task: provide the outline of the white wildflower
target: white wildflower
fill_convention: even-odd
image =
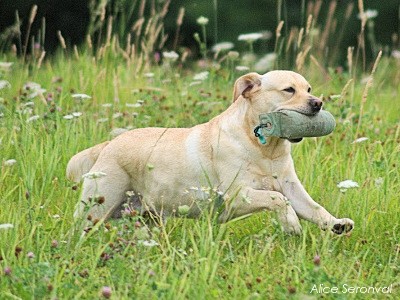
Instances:
[[[40,88],[40,89],[34,91],[26,97],[29,99],[32,99],[40,95],[43,95],[46,91],[46,89],[44,89]]]
[[[274,53],[268,53],[259,60],[258,60],[254,66],[255,71],[260,72],[265,72],[269,70],[273,69],[275,61],[277,57],[278,56]]]
[[[359,187],[358,183],[352,180],[347,180],[340,182],[337,186],[340,188],[352,188]]]
[[[203,186],[199,189],[203,192],[208,193],[211,191],[211,188],[207,186],[206,188],[206,186]]]
[[[379,187],[383,185],[384,181],[385,180],[381,177],[379,177],[375,179],[374,182],[376,187]]]
[[[126,107],[133,108],[141,107],[143,105],[140,103],[126,103],[126,105],[125,103]]]
[[[358,183],[352,180],[347,180],[340,182],[337,186],[340,190],[342,192],[348,191],[346,190],[352,188],[357,188],[359,187]]]
[[[80,99],[83,100],[87,99],[91,99],[92,97],[86,94],[80,93],[74,93],[76,94],[72,94],[71,96],[76,99]]]
[[[6,80],[0,80],[0,90],[6,88],[10,88],[11,86],[11,84]]]
[[[97,123],[104,123],[109,121],[108,118],[101,118],[97,120]]]
[[[400,51],[398,50],[393,50],[391,54],[394,58],[399,59],[400,59]]]
[[[26,90],[31,90],[36,91],[41,89],[41,85],[35,82],[28,82],[24,84],[23,89]]]
[[[139,107],[143,106],[143,105],[145,101],[143,100],[137,100],[137,103],[134,104],[130,103],[126,103],[126,107],[136,108]]]
[[[14,225],[9,223],[4,223],[6,224],[0,224],[0,229],[10,229],[14,227]]]
[[[239,35],[238,40],[241,41],[245,41],[250,43],[260,39],[264,36],[263,35],[262,33],[249,33],[247,34],[243,34]]]
[[[239,52],[235,51],[229,51],[227,55],[228,55],[229,58],[233,60],[237,59],[240,55]]]
[[[220,196],[223,196],[224,194],[225,193],[221,191],[216,188],[215,189],[214,187],[213,192]]]
[[[337,95],[330,95],[329,98],[331,100],[336,100],[341,98],[343,96],[339,94],[335,94]]]
[[[123,114],[119,112],[113,114],[113,119],[119,118],[123,116]]]
[[[26,122],[29,123],[33,121],[37,120],[41,117],[39,115],[36,115],[29,117]]]
[[[33,113],[33,109],[30,107],[25,107],[25,108],[19,111],[21,113],[25,115],[31,115]]]
[[[0,69],[6,70],[10,69],[13,64],[13,62],[0,62]]]
[[[94,179],[101,178],[107,176],[107,174],[103,172],[99,171],[97,172],[89,172],[83,175],[82,176],[83,179]]]
[[[249,69],[249,67],[245,66],[236,66],[235,68],[236,70],[242,72],[250,70]]]
[[[234,46],[234,44],[230,42],[221,42],[216,44],[212,47],[212,51],[218,53],[218,52],[231,50]]]
[[[9,159],[5,161],[4,164],[6,166],[12,166],[18,162],[14,159]]]
[[[82,114],[82,112],[73,112],[73,113],[63,116],[64,119],[71,120],[71,119],[80,117]]]
[[[80,117],[82,114],[82,112],[74,112],[72,113],[73,117]]]
[[[178,53],[177,53],[174,51],[166,51],[162,53],[164,58],[169,60],[174,61],[178,59],[179,57]]]
[[[30,107],[34,106],[34,102],[30,101],[31,102],[27,102],[22,105],[22,107]]]
[[[199,85],[203,82],[199,81],[194,81],[190,83],[189,86],[192,86]]]
[[[102,104],[102,107],[108,108],[112,107],[112,103],[106,103]]]
[[[149,73],[144,73],[143,76],[147,78],[153,78],[154,77],[154,73],[148,72]]]
[[[203,71],[205,72],[201,72],[197,74],[194,74],[196,75],[192,78],[196,81],[203,81],[207,79],[209,74],[209,72],[207,71]]]
[[[160,245],[155,241],[151,239],[152,240],[139,240],[138,243],[146,247],[152,247]]]
[[[196,23],[202,26],[204,26],[208,24],[209,20],[209,19],[203,16],[200,16],[196,21],[198,22]]]
[[[366,76],[361,79],[361,83],[363,84],[367,84],[367,83],[372,81],[373,79],[374,78],[370,75],[368,76]]]
[[[241,63],[244,65],[250,65],[255,64],[256,60],[257,60],[257,56],[253,53],[245,53],[241,58]]]
[[[126,191],[126,193],[125,193],[127,197],[132,197],[136,195],[137,194],[133,191]],[[127,204],[128,206],[130,205],[128,204]]]
[[[362,13],[364,14],[360,14],[359,12],[358,17],[360,19],[362,19],[363,15],[368,21],[368,19],[372,19],[377,17],[378,13],[378,11],[377,10],[367,9],[367,10]]]
[[[186,251],[185,250],[180,248],[179,250],[178,248],[178,252],[186,256],[188,255]]]
[[[263,34],[262,35],[261,39],[267,40],[271,39],[273,35],[271,31],[266,30],[259,33]]]
[[[58,214],[54,214],[52,217],[55,219],[59,219],[60,217],[60,215]]]
[[[352,144],[356,143],[360,143],[365,141],[369,139],[368,137],[361,137],[357,139],[352,142]]]
[[[24,84],[23,89],[26,91],[30,91],[32,92],[28,95],[27,96],[28,99],[32,99],[40,95],[43,95],[46,91],[46,89],[43,89],[40,84],[39,84],[35,82],[26,82],[28,83]]]

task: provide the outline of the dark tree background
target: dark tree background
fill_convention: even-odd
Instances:
[[[73,0],[15,0],[11,1],[7,0],[0,0],[0,31],[3,35],[3,39],[12,37],[13,34],[16,41],[15,32],[11,27],[16,23],[16,14],[18,13],[21,24],[22,40],[24,40],[29,21],[30,11],[35,3],[38,7],[37,14],[32,25],[31,34],[36,35],[41,27],[43,18],[45,18],[45,38],[44,45],[46,50],[53,51],[59,44],[56,31],[60,30],[70,44],[79,44],[85,39],[87,28],[90,19],[88,3],[90,1],[82,0],[77,1]],[[2,41],[4,45],[7,41]]]
[[[304,26],[307,17],[304,13],[304,9],[310,1],[292,0],[273,1],[263,0],[199,0],[195,1],[185,0],[172,0],[169,8],[169,12],[165,20],[165,29],[170,38],[166,46],[171,48],[176,28],[176,19],[180,8],[185,7],[185,15],[179,41],[180,45],[190,47],[195,51],[197,46],[193,38],[193,33],[201,30],[195,20],[200,16],[205,16],[210,20],[207,26],[208,40],[209,45],[222,41],[232,41],[237,47],[244,47],[243,43],[237,41],[238,34],[268,30],[274,33],[278,20],[278,14],[285,22],[283,34],[288,32],[292,26]],[[0,0],[0,50],[7,51],[13,42],[18,46],[15,27],[17,11],[21,25],[21,40],[24,42],[31,8],[35,3],[38,7],[37,14],[31,30],[30,35],[37,35],[45,19],[45,41],[41,41],[46,51],[53,52],[60,44],[56,33],[60,30],[68,45],[78,45],[84,41],[87,34],[91,18],[90,4],[94,5],[100,1],[80,0]],[[382,47],[386,46],[391,49],[398,47],[400,0],[364,0],[364,8],[378,10],[378,15],[374,20],[374,37],[378,46]],[[340,46],[344,53],[348,46],[357,46],[357,36],[360,31],[360,21],[357,17],[358,11],[357,0],[350,1],[338,0],[335,13],[339,29],[348,3],[353,2],[354,8],[350,19],[346,26]],[[141,0],[115,0],[107,2],[107,14],[112,14],[118,16],[113,22],[119,22],[124,12],[134,5],[139,8]],[[330,1],[322,1],[322,7],[318,19],[318,23],[323,26],[328,13]],[[138,14],[135,12],[129,16],[131,20],[122,20],[119,26],[128,33]],[[146,0],[147,13],[151,4],[163,2],[165,0]],[[260,51],[265,52],[273,50],[273,40]],[[371,47],[367,47],[367,51],[371,60]],[[278,12],[278,3],[281,3],[281,10]]]

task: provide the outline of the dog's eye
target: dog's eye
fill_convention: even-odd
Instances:
[[[283,91],[290,93],[293,93],[291,94],[295,93],[295,89],[291,87],[284,89]]]
[[[309,94],[311,91],[311,87],[309,87],[307,91]]]

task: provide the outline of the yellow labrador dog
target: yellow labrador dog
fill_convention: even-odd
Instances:
[[[333,216],[309,196],[297,177],[291,155],[291,144],[288,140],[270,136],[265,145],[260,143],[252,131],[259,123],[259,115],[283,109],[295,110],[307,115],[318,114],[322,105],[322,101],[310,94],[311,89],[309,83],[299,74],[289,71],[272,71],[262,75],[252,73],[242,76],[235,82],[232,105],[225,111],[208,122],[189,128],[145,128],[132,130],[122,134],[112,140],[85,150],[72,157],[67,166],[67,178],[79,182],[86,172],[103,172],[106,176],[96,179],[84,178],[82,200],[75,213],[76,217],[82,216],[88,201],[100,196],[105,202],[101,205],[90,206],[88,213],[94,218],[106,218],[114,215],[127,199],[126,192],[133,191],[141,196],[136,205],[142,213],[148,211],[166,217],[177,214],[178,207],[189,207],[188,216],[195,217],[200,214],[199,202],[206,201],[209,196],[206,187],[210,187],[219,193],[225,202],[225,209],[219,216],[220,222],[266,210],[276,212],[281,225],[286,232],[298,234],[302,232],[299,217],[317,224],[320,228],[329,229],[338,234],[351,231],[355,223],[348,218],[339,219]]]

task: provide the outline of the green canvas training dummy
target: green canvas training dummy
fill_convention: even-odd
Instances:
[[[328,135],[334,130],[336,124],[333,115],[327,111],[323,110],[312,116],[302,114],[298,112],[289,110],[281,110],[270,113],[259,115],[260,123],[254,130],[255,135],[259,138],[261,144],[266,144],[266,138],[271,136],[283,138],[290,140],[292,142],[298,142],[305,137],[316,137]]]

